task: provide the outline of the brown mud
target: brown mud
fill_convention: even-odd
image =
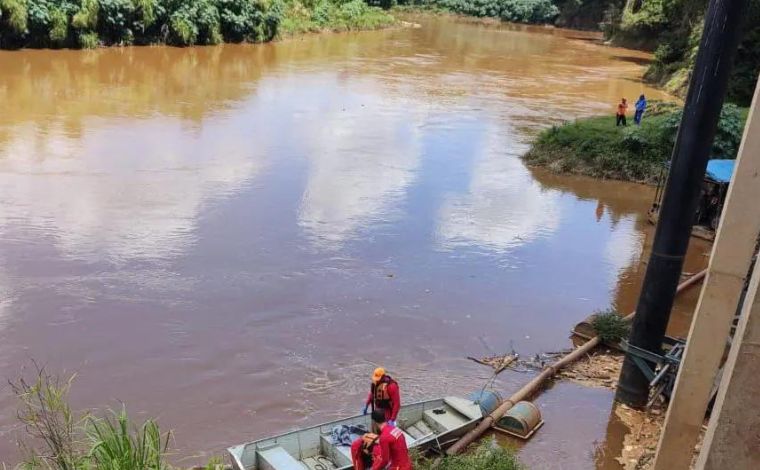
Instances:
[[[618,421],[625,429],[622,433],[622,444],[615,450],[603,447],[598,449],[598,456],[605,455],[596,461],[606,460],[607,465],[601,468],[611,468],[616,461],[623,470],[648,470],[652,467],[666,412],[664,405],[658,402],[648,410],[641,411],[633,409],[623,404],[614,404],[612,421]],[[588,387],[597,387],[615,390],[624,356],[620,351],[600,349],[586,358],[575,363],[557,374],[557,380],[566,380]],[[697,444],[694,450],[694,461],[695,461],[701,445]],[[704,434],[703,432],[700,436],[700,443]]]

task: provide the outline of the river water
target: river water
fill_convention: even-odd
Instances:
[[[644,217],[654,192],[645,186],[554,175],[525,167],[519,158],[538,129],[582,115],[613,112],[619,97],[667,98],[639,83],[646,55],[598,45],[590,35],[547,28],[466,24],[443,18],[423,18],[421,28],[309,37],[271,44],[189,48],[144,47],[90,51],[21,51],[0,53],[0,377],[15,378],[34,358],[55,373],[77,373],[71,399],[77,409],[127,406],[138,419],[156,415],[163,426],[175,430],[176,462],[188,465],[238,442],[359,411],[374,365],[383,363],[402,383],[405,400],[465,393],[482,385],[489,373],[463,358],[515,350],[525,355],[569,346],[568,329],[594,310],[612,307],[628,312],[634,307],[651,230]],[[619,445],[615,423],[608,424],[612,393],[560,383],[539,399],[548,423],[520,454],[538,468],[589,468],[602,461],[594,448]],[[15,404],[8,388],[0,389],[0,462],[17,460]],[[527,374],[507,373],[498,384],[507,393],[527,380]],[[694,293],[677,310],[675,328],[685,329]],[[697,270],[708,248],[698,243],[686,269]]]

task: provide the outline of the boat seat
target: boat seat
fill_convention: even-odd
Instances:
[[[418,440],[430,437],[434,432],[430,428],[423,419],[416,422],[406,427],[404,431],[407,436],[406,441],[408,446],[412,443]]]
[[[405,430],[401,429],[402,432],[405,439],[405,440],[407,447],[410,447],[415,443],[417,439],[406,432]]]
[[[335,445],[330,434],[322,434],[321,436],[323,449],[323,453],[332,459],[338,467],[342,467],[352,465],[351,454],[351,447],[343,445]]]
[[[333,461],[323,456],[319,455],[314,457],[310,457],[302,460],[303,468],[306,470],[335,470],[338,468]]]
[[[259,457],[259,468],[262,470],[304,470],[304,466],[280,446],[276,446],[265,450],[256,451]]]
[[[335,446],[335,449],[348,460],[348,464],[351,464],[351,446],[340,445],[339,446]]]
[[[455,429],[467,423],[469,420],[464,416],[452,408],[443,408],[446,412],[441,414],[434,413],[435,410],[426,410],[423,415],[427,424],[434,428],[437,432],[442,433]]]

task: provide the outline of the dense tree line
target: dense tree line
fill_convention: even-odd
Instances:
[[[553,23],[560,13],[555,1],[551,0],[366,0],[369,4],[387,9],[397,5],[416,7],[424,10],[428,9],[445,11],[468,16],[483,18],[495,18],[511,22],[540,24]]]
[[[179,45],[202,44],[214,44],[226,41],[236,42],[269,40],[276,34],[281,12],[278,3],[244,0],[0,0],[0,39],[3,47],[94,47],[100,43],[108,45],[119,44],[144,44],[161,42]]]
[[[176,45],[215,44],[226,42],[258,42],[272,40],[284,26],[285,32],[304,32],[322,29],[369,29],[389,24],[393,20],[390,15],[368,5],[362,0],[0,0],[0,48],[34,47],[77,47],[90,48],[103,45],[154,44],[160,43]]]
[[[480,17],[495,17],[506,21],[526,23],[546,23],[553,22],[559,14],[557,6],[550,0],[436,0],[436,5],[441,8],[466,15]]]
[[[654,51],[654,60],[646,74],[646,78],[664,87],[669,91],[681,95],[685,90],[690,73],[693,67],[702,31],[705,11],[709,0],[629,0],[612,31],[612,39],[621,45],[638,46]],[[750,0],[750,8],[743,25],[743,38],[738,51],[729,90],[729,99],[744,105],[749,105],[760,68],[760,0]]]

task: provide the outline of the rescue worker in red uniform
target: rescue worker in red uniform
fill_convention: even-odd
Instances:
[[[378,409],[372,412],[373,431],[378,433],[368,433],[352,442],[351,453],[354,470],[413,470],[404,435],[400,428],[390,425],[386,422],[384,410]]]
[[[351,456],[354,470],[371,470],[374,460],[381,460],[380,450],[380,446],[378,445],[379,435],[372,433],[367,433],[353,442],[351,448]]]
[[[378,444],[375,446],[379,448],[379,455],[373,459],[371,470],[413,470],[412,464],[410,459],[404,434],[401,429],[388,423],[382,410],[376,410],[372,412],[373,425],[379,430]]]
[[[401,403],[399,386],[397,382],[387,375],[385,369],[379,367],[373,372],[371,389],[367,399],[363,410],[363,414],[367,414],[370,407],[374,411],[380,409],[384,410],[385,414],[386,422],[392,426],[395,426]]]

